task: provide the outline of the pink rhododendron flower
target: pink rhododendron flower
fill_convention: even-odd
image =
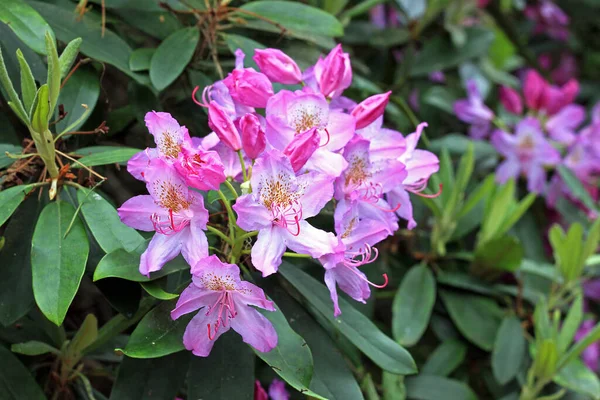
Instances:
[[[181,253],[189,264],[193,264],[208,255],[208,243],[204,232],[208,218],[208,213],[204,206],[202,196],[193,191],[189,190],[185,182],[172,166],[160,158],[151,161],[145,173],[145,177],[149,194],[134,197],[125,202],[118,210],[119,215],[124,224],[139,230],[156,232],[145,251],[141,257],[139,271],[144,275],[148,276],[152,272],[160,270],[166,262],[174,258]]]
[[[273,94],[272,84],[264,73],[257,72],[251,68],[243,68],[241,69],[235,69],[222,81],[228,89],[232,99],[236,102],[246,106],[253,107],[264,108],[268,100]]]
[[[348,53],[344,53],[339,43],[325,58],[320,58],[311,71],[306,71],[305,74],[313,73],[318,90],[325,96],[331,98],[340,96],[345,89],[349,87],[352,81],[352,70]]]
[[[511,113],[518,115],[521,115],[523,111],[523,106],[521,98],[517,91],[509,87],[501,86],[499,92],[500,100],[506,110]]]
[[[586,117],[585,108],[579,105],[571,104],[563,108],[557,113],[550,117],[546,122],[545,127],[551,139],[555,141],[566,145],[570,145],[574,142],[576,135],[576,129],[582,124]]]
[[[177,171],[184,179],[187,185],[200,190],[217,190],[222,182],[225,181],[224,167],[218,154],[213,151],[206,151],[199,146],[195,149],[185,145],[182,147],[177,160],[174,164]]]
[[[579,91],[579,84],[574,80],[569,81],[561,87],[554,86],[549,84],[534,70],[529,70],[525,77],[523,90],[526,106],[532,110],[545,112],[548,116],[555,114],[565,107],[573,102]]]
[[[335,245],[335,237],[330,233],[315,228],[304,220],[316,215],[331,198],[333,193],[332,178],[326,175],[313,172],[296,176],[288,158],[277,151],[273,150],[262,155],[255,163],[251,179],[252,193],[239,197],[233,208],[238,215],[238,226],[247,231],[259,231],[257,240],[251,250],[252,264],[266,276],[276,272],[287,246],[298,253],[307,254],[317,258],[330,251]]]
[[[352,110],[351,115],[355,117],[356,121],[356,129],[360,129],[369,125],[383,114],[388,103],[391,91],[385,93],[372,96],[366,99],[360,103]]]
[[[552,0],[540,0],[537,4],[526,7],[525,14],[528,18],[536,22],[534,30],[535,34],[545,33],[552,38],[563,41],[567,40],[569,32],[567,27],[569,23],[569,18]]]
[[[319,147],[321,138],[316,127],[304,132],[296,135],[292,140],[285,148],[283,152],[286,156],[288,156],[294,172],[298,172]]]
[[[241,137],[233,121],[228,114],[225,108],[218,105],[215,101],[211,101],[208,106],[208,122],[209,126],[217,135],[222,142],[236,152],[242,148]]]
[[[256,380],[255,382],[254,389],[254,400],[268,400],[268,395],[266,391],[262,386],[260,382],[261,381]]]
[[[267,49],[255,49],[255,54],[253,58],[260,69],[271,81],[284,84],[297,84],[301,82],[302,78],[302,73],[295,61],[280,50],[271,48]]]
[[[488,135],[490,128],[490,122],[494,119],[494,114],[484,103],[480,93],[474,80],[469,80],[467,83],[467,92],[468,98],[459,100],[454,103],[454,112],[459,119],[471,125],[469,132],[470,136],[476,139],[482,139]]]
[[[249,113],[243,116],[239,121],[239,127],[241,134],[242,146],[244,151],[249,158],[254,160],[266,149],[266,137],[264,124],[258,115]]]
[[[270,385],[268,390],[269,396],[272,400],[289,400],[290,396],[289,392],[285,388],[285,384],[282,380],[274,379]]]
[[[506,158],[497,169],[496,178],[501,184],[512,178],[516,178],[523,173],[528,179],[528,190],[535,193],[543,193],[545,189],[546,177],[545,167],[556,165],[560,160],[560,154],[545,138],[538,120],[532,117],[528,117],[519,122],[516,127],[514,135],[498,130],[492,135],[492,143],[498,152]]]
[[[202,259],[191,266],[192,282],[181,294],[174,310],[171,311],[171,317],[176,320],[183,315],[199,310],[190,322],[186,328],[183,339],[186,349],[191,350],[194,355],[205,357],[209,355],[214,343],[220,336],[231,328],[241,335],[244,342],[249,344],[259,351],[267,352],[273,349],[277,344],[277,334],[271,322],[251,306],[257,307],[270,311],[275,311],[273,303],[267,299],[262,289],[249,282],[239,280],[240,271],[236,265],[222,263],[217,256],[213,255]]]

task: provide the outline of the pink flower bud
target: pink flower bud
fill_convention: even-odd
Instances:
[[[552,85],[547,85],[543,93],[541,103],[541,108],[545,110],[549,116],[557,113],[565,107],[574,101],[579,91],[579,85],[577,81],[572,79],[560,88]]]
[[[222,142],[235,151],[241,150],[241,139],[239,133],[227,112],[226,109],[217,104],[215,101],[211,101],[208,108],[208,122],[209,126],[217,135]]]
[[[267,76],[250,68],[235,69],[222,81],[227,87],[233,100],[241,104],[252,107],[263,108],[266,106],[268,100],[273,94],[272,85]]]
[[[314,72],[319,88],[324,95],[331,98],[339,96],[346,88],[350,86],[352,79],[352,72],[349,55],[347,53],[343,53],[341,45],[337,45],[327,56],[325,59],[320,59],[315,66]]]
[[[214,151],[207,151],[199,147],[194,149],[192,146],[183,146],[179,154],[177,162],[174,164],[177,171],[185,180],[187,185],[200,190],[218,190],[221,183],[225,181],[224,166],[218,154]]]
[[[500,100],[507,111],[517,115],[521,115],[523,111],[523,105],[520,96],[517,91],[509,87],[503,86],[499,89]]]
[[[524,85],[523,92],[525,100],[527,107],[533,110],[539,110],[542,105],[542,100],[544,95],[544,91],[547,84],[537,71],[533,70],[529,70],[526,75]]]
[[[241,133],[242,146],[245,153],[250,159],[255,160],[264,150],[266,146],[266,140],[265,131],[262,129],[259,118],[254,114],[249,114],[244,115],[239,121],[239,125]]]
[[[280,50],[270,48],[268,49],[256,49],[253,59],[259,67],[262,73],[264,73],[272,82],[276,82],[284,84],[297,84],[301,82],[302,78],[302,73],[295,61]]]
[[[369,125],[384,113],[385,108],[389,102],[389,98],[392,92],[390,91],[385,93],[374,95],[364,100],[353,109],[351,113],[356,119],[356,129],[361,129]]]
[[[320,136],[316,128],[313,128],[305,132],[298,134],[292,140],[284,149],[283,153],[289,157],[294,172],[300,170],[320,145]]]

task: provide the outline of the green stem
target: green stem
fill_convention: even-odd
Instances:
[[[238,150],[237,152],[240,162],[243,174],[243,178],[244,182],[246,182],[248,178],[247,176],[247,172],[245,166],[245,164],[241,150]]]
[[[253,237],[258,235],[258,231],[251,231],[237,237],[235,242],[234,245],[242,244],[246,239]]]
[[[207,231],[208,231],[214,234],[223,240],[230,245],[232,245],[233,244],[230,238],[223,233],[217,229],[211,226],[207,226]]]
[[[420,124],[419,120],[410,107],[401,97],[393,96],[391,98],[393,102],[397,104],[413,125],[415,128]],[[430,148],[430,142],[424,130],[421,134],[421,137],[426,148]]]
[[[221,190],[218,190],[219,197],[221,198],[227,211],[229,223],[229,235],[231,243],[235,243],[235,236],[236,218],[231,206],[230,202]]]
[[[290,252],[284,252],[283,256],[293,258],[313,258],[309,255],[305,254],[294,253]]]
[[[232,193],[236,199],[238,198],[238,194],[236,190],[231,183],[227,180],[225,180],[224,183]]]
[[[91,108],[85,107],[86,109],[79,118],[66,128],[59,134],[54,138],[54,142],[56,143],[56,141],[64,135],[70,132],[79,124],[87,118],[88,114],[93,110],[89,109]]]

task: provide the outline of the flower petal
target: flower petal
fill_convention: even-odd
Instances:
[[[148,195],[140,195],[129,199],[117,210],[120,218],[123,223],[135,229],[146,231],[154,231],[155,229],[151,218],[152,214],[156,214],[163,218],[167,218],[167,211],[155,203],[154,199]]]
[[[268,227],[260,231],[256,242],[252,248],[251,253],[252,264],[263,274],[263,278],[276,272],[280,264],[284,251],[285,253],[286,246],[281,233],[286,229],[275,227]]]
[[[214,312],[208,315],[204,308],[198,312],[198,313],[189,323],[184,332],[183,341],[185,348],[192,351],[194,355],[202,357],[207,357],[210,353],[215,342],[221,335],[230,329],[230,325],[225,326],[219,325],[215,332],[218,314]],[[211,336],[209,338],[209,328]]]
[[[237,315],[230,320],[231,326],[234,330],[242,336],[243,341],[261,352],[268,352],[277,346],[278,339],[277,334],[271,322],[256,310],[235,299]]]
[[[141,257],[139,270],[141,274],[148,276],[152,272],[160,270],[164,265],[167,262],[173,259],[180,253],[182,246],[181,238],[187,233],[187,229],[185,228],[181,231],[171,235],[167,235],[156,233],[150,242],[148,247]]]

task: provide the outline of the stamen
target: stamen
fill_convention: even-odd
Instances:
[[[436,198],[441,195],[443,189],[443,185],[441,182],[439,185],[439,191],[433,194],[426,194],[420,193],[427,188],[427,184],[426,180],[421,186],[415,188],[407,187],[406,190],[421,197],[428,198]]]
[[[285,228],[294,236],[298,236],[300,233],[300,222],[302,219],[302,208],[300,202],[295,201],[285,206],[274,203],[272,203],[270,208],[273,218],[273,223],[278,226]]]
[[[323,129],[327,136],[327,140],[326,143],[322,144],[321,143],[319,147],[324,147],[328,145],[330,141],[330,134],[326,128]]]
[[[171,235],[180,231],[184,228],[189,224],[189,220],[183,219],[178,226],[175,222],[175,216],[172,209],[169,210],[169,215],[167,220],[162,220],[159,214],[155,213],[151,214],[150,219],[156,232],[165,235]]]
[[[382,288],[386,287],[389,281],[386,273],[382,275],[385,281],[383,284],[379,285],[369,281],[366,277],[358,268],[360,266],[371,263],[378,258],[378,250],[374,248],[367,244],[365,244],[365,248],[361,249],[357,252],[346,252],[346,257],[343,264],[359,277],[362,280],[366,282],[370,285],[377,288]]]
[[[202,102],[198,101],[196,97],[196,93],[197,93],[199,89],[199,85],[195,87],[192,93],[192,100],[198,105],[202,107],[207,108],[210,101],[210,97],[209,92],[212,88],[212,84],[204,88],[202,94]]]

